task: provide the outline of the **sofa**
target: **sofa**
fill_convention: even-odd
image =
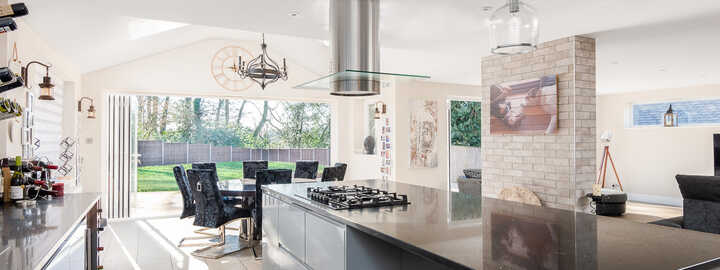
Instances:
[[[680,228],[710,233],[720,234],[720,176],[677,175],[676,177],[683,199],[683,216],[651,222],[651,224]]]

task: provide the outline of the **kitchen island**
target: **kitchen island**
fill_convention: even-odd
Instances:
[[[20,207],[9,203],[3,205],[0,209],[0,269],[19,270],[45,269],[51,266],[53,261],[63,248],[70,237],[75,232],[85,235],[85,251],[84,262],[70,266],[70,269],[96,269],[97,261],[97,229],[98,205],[100,197],[100,193],[81,193],[77,194],[67,194],[63,197],[57,197],[51,200],[39,200],[35,206]],[[81,227],[83,220],[86,220],[87,230]]]
[[[267,239],[263,247],[264,269],[502,269],[678,269],[720,257],[720,236],[692,231],[631,222],[570,211],[514,203],[473,195],[387,181],[365,180],[355,181],[276,185],[263,186],[263,228]],[[323,204],[310,200],[305,195],[308,187],[321,187],[334,185],[363,185],[408,195],[409,205],[347,210],[334,210]]]

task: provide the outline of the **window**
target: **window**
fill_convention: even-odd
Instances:
[[[640,104],[632,104],[632,127],[643,127],[662,126],[662,118],[671,103],[674,111],[678,114],[678,120],[679,126],[715,125],[720,125],[720,99],[708,99],[704,100],[698,100],[671,102]]]

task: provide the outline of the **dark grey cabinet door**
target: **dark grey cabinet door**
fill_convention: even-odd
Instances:
[[[277,225],[278,229],[278,245],[302,262],[305,263],[305,238],[306,234],[305,227],[305,210],[295,205],[281,202],[280,201],[278,212],[278,221]]]
[[[345,251],[346,247],[345,226],[316,215],[311,213],[306,213],[306,264],[314,270],[342,270],[346,268]]]

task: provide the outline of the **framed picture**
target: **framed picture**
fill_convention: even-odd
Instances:
[[[438,166],[438,148],[437,144],[438,128],[438,102],[435,100],[412,100],[410,106],[411,110],[410,123],[410,168],[434,168]]]
[[[535,79],[497,84],[490,87],[491,108],[490,129],[490,134],[525,134],[529,135],[540,134],[553,134],[557,132],[558,128],[558,100],[557,75],[552,75]]]

